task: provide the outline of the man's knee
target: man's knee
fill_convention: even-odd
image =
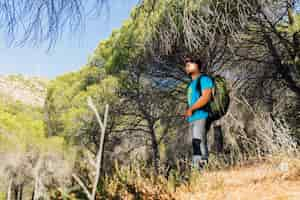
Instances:
[[[195,155],[201,155],[201,140],[196,138],[194,138],[192,139],[193,153]]]

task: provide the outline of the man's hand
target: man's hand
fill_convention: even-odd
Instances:
[[[191,116],[192,116],[192,111],[193,113],[192,109],[189,109],[185,112],[184,117],[187,118]]]
[[[193,105],[185,112],[184,117],[185,119],[191,116],[192,116],[193,111],[195,111],[202,108],[204,106],[210,101],[212,93],[212,90],[210,89],[206,89],[202,92],[202,96],[197,100],[197,102]]]

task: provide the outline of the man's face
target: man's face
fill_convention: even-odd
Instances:
[[[185,65],[185,70],[188,75],[190,75],[198,72],[199,71],[198,69],[198,65],[195,63],[191,61],[187,61]]]

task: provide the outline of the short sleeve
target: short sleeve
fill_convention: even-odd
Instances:
[[[211,78],[207,76],[202,76],[200,82],[201,80],[201,89],[202,91],[206,89],[210,89],[213,88],[213,82]]]

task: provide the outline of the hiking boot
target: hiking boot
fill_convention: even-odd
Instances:
[[[207,167],[208,163],[208,160],[204,159],[206,160],[200,160],[199,165],[201,169],[204,169],[206,165]]]
[[[206,165],[208,164],[208,160],[206,159],[202,159],[201,156],[193,156],[192,163],[191,162],[191,167],[192,169],[203,170]]]

